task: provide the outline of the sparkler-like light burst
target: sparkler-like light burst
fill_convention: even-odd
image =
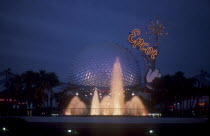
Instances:
[[[169,34],[163,30],[166,28],[166,27],[161,24],[158,17],[154,18],[156,19],[151,19],[149,23],[147,24],[146,25],[146,32],[147,30],[146,35],[150,36],[149,37],[148,40],[154,43],[152,44],[154,45],[152,45],[155,50],[157,50],[157,51],[159,55],[159,49],[158,45],[159,41],[161,38],[164,38]],[[152,59],[148,58],[146,59],[149,64],[149,67],[153,69],[154,71],[156,63],[156,59]]]
[[[159,41],[161,37],[165,37],[169,34],[163,30],[166,28],[159,22],[159,18],[157,16],[155,20],[153,20],[151,19],[149,24],[146,24],[147,28],[146,26],[147,32],[145,33],[150,35],[151,36],[147,39],[150,40],[154,38],[154,46],[157,46],[157,44]]]

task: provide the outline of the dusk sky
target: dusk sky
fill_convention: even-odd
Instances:
[[[210,1],[208,0],[121,0],[0,0],[0,72],[10,67],[14,73],[21,73],[27,70],[33,70],[37,71],[41,69],[51,72],[55,72],[62,81],[68,75],[72,60],[82,49],[89,45],[105,43],[114,42],[127,46],[133,46],[127,40],[129,33],[132,29],[144,26],[152,18],[158,16],[163,24],[167,26],[166,31],[170,34],[165,38],[161,39],[159,44],[160,52],[157,58],[157,66],[163,74],[172,74],[178,71],[183,71],[188,76],[197,75],[202,68],[210,73]]]

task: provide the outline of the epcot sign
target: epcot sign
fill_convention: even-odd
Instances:
[[[140,46],[140,50],[144,51],[146,53],[144,54],[151,55],[151,58],[154,59],[155,59],[157,54],[158,54],[158,51],[156,50],[152,47],[146,47],[144,46],[149,46],[149,44],[145,42],[144,43],[144,39],[138,38],[135,40],[132,38],[135,37],[138,35],[140,35],[140,30],[136,29],[134,29],[130,35],[128,37],[128,41],[131,43],[133,43],[133,47],[136,48],[136,46]]]

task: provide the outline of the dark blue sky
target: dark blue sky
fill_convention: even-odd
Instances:
[[[82,49],[88,45],[104,43],[109,42],[116,42],[126,46],[131,46],[127,40],[130,29],[138,26],[142,26],[154,17],[159,16],[162,23],[167,25],[169,34],[167,38],[161,40],[157,66],[163,74],[172,74],[179,70],[185,72],[187,76],[198,74],[201,68],[210,72],[210,37],[210,0],[147,0],[143,1],[139,0],[55,0],[0,0],[0,71],[10,67],[15,73],[20,73],[26,70],[35,70],[46,69],[44,70],[55,72],[59,75],[60,79],[64,79],[68,73],[72,58]]]

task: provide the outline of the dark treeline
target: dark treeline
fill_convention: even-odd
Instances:
[[[204,71],[200,71],[202,72],[197,77],[185,78],[184,73],[179,71],[180,72],[177,72],[173,75],[167,75],[163,76],[160,78],[155,78],[152,83],[153,91],[151,91],[152,97],[152,103],[153,107],[159,105],[159,108],[164,109],[165,111],[169,110],[169,109],[174,111],[172,112],[187,112],[192,113],[192,111],[201,110],[201,106],[199,106],[200,101],[199,100],[204,96],[210,96],[210,88],[209,84],[204,84],[205,78],[209,78],[209,76],[206,71],[204,75]],[[203,103],[205,105],[202,105],[202,109],[208,109],[209,102],[207,98]]]
[[[5,71],[6,80],[4,84],[5,88],[0,94],[2,96],[5,98],[11,99],[12,101],[14,100],[16,104],[14,108],[16,109],[18,104],[23,102],[27,104],[27,109],[33,109],[40,110],[45,107],[44,106],[49,108],[50,110],[52,107],[52,102],[54,93],[53,92],[52,88],[60,84],[57,76],[55,73],[51,72],[47,72],[43,70],[38,71],[40,72],[31,71],[27,71],[19,75],[11,73],[10,69],[9,69]]]

